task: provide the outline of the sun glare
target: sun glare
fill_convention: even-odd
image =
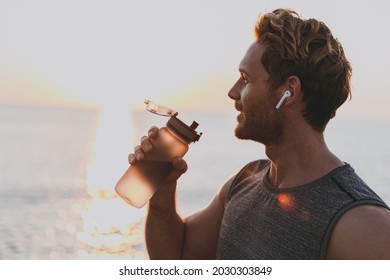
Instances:
[[[104,192],[105,197],[113,197],[113,187],[115,186],[115,182],[119,179],[121,174],[128,166],[126,153],[130,152],[131,144],[131,133],[130,117],[128,109],[124,106],[109,106],[102,109],[95,145],[95,154],[89,169],[87,182],[89,195],[95,195]]]
[[[87,175],[87,190],[89,197],[80,213],[84,227],[77,235],[77,239],[82,245],[77,256],[82,259],[119,258],[145,258],[143,246],[143,225],[142,221],[146,210],[131,208],[115,194],[114,189],[116,183],[129,165],[127,161],[127,154],[130,150],[131,144],[132,128],[130,124],[130,114],[127,106],[117,104],[113,106],[105,106],[102,110],[95,145],[95,152]]]

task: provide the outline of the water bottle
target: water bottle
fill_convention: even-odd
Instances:
[[[195,131],[198,125],[195,121],[189,126],[177,118],[178,114],[177,112],[164,106],[155,103],[149,100],[144,100],[148,111],[160,115],[170,117],[165,127],[160,128],[157,138],[150,140],[153,146],[153,152],[145,154],[144,160],[140,161],[133,165],[131,165],[117,183],[115,189],[116,193],[124,200],[128,203],[137,208],[143,207],[150,199],[158,189],[161,183],[171,172],[173,168],[172,159],[176,157],[183,157],[189,149],[189,144],[198,141],[201,135]]]

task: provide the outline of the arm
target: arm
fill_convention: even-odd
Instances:
[[[149,255],[151,259],[215,259],[219,230],[224,210],[224,204],[232,181],[234,177],[224,184],[221,190],[206,208],[184,219],[177,213],[175,200],[177,181],[180,176],[187,170],[187,165],[185,161],[176,157],[173,161],[174,170],[169,176],[161,185],[158,190],[149,202],[145,233],[147,247]],[[153,149],[149,138],[157,137],[158,129],[154,126],[149,132],[149,137],[143,137],[141,141],[141,145],[136,147],[134,154],[129,154],[129,162],[134,165],[138,161],[143,160],[144,154],[152,151]]]
[[[362,205],[351,209],[342,216],[336,225],[334,229],[328,245],[326,259],[390,259],[390,211],[382,207],[370,205]]]
[[[215,259],[219,232],[220,227],[224,210],[224,203],[230,186],[231,178],[222,188],[207,207],[184,219],[177,214],[175,207],[175,194],[176,184],[162,187],[150,201],[146,224],[146,241],[150,259]]]
[[[217,243],[224,210],[225,204],[230,187],[235,177],[234,175],[231,179],[226,182],[208,206],[202,210],[192,215],[185,219],[185,241],[183,251],[183,259],[216,259]]]
[[[146,244],[150,259],[182,259],[182,250],[184,239],[185,228],[183,219],[177,214],[176,209],[175,194],[176,196],[176,181],[172,181],[167,184],[163,184],[151,199],[149,203],[145,229]],[[182,159],[180,164],[184,165],[185,163]],[[178,164],[177,158],[174,162]],[[174,165],[176,169],[178,167]]]

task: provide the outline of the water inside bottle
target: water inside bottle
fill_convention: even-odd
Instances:
[[[115,189],[119,196],[127,202],[137,208],[143,207],[154,194],[162,183],[170,173],[173,168],[172,162],[168,161],[145,160],[133,165],[129,168],[116,185]]]
[[[163,181],[170,174],[173,169],[173,167],[172,162],[168,161],[144,160],[146,161],[136,162],[138,163],[132,166],[132,167],[136,169],[138,169],[139,173],[143,175],[144,179],[150,182],[151,185],[155,187],[156,190]]]

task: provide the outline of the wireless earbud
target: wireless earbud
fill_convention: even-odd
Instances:
[[[279,109],[283,103],[287,98],[292,96],[292,92],[291,94],[290,90],[286,90],[276,106],[276,109]]]

